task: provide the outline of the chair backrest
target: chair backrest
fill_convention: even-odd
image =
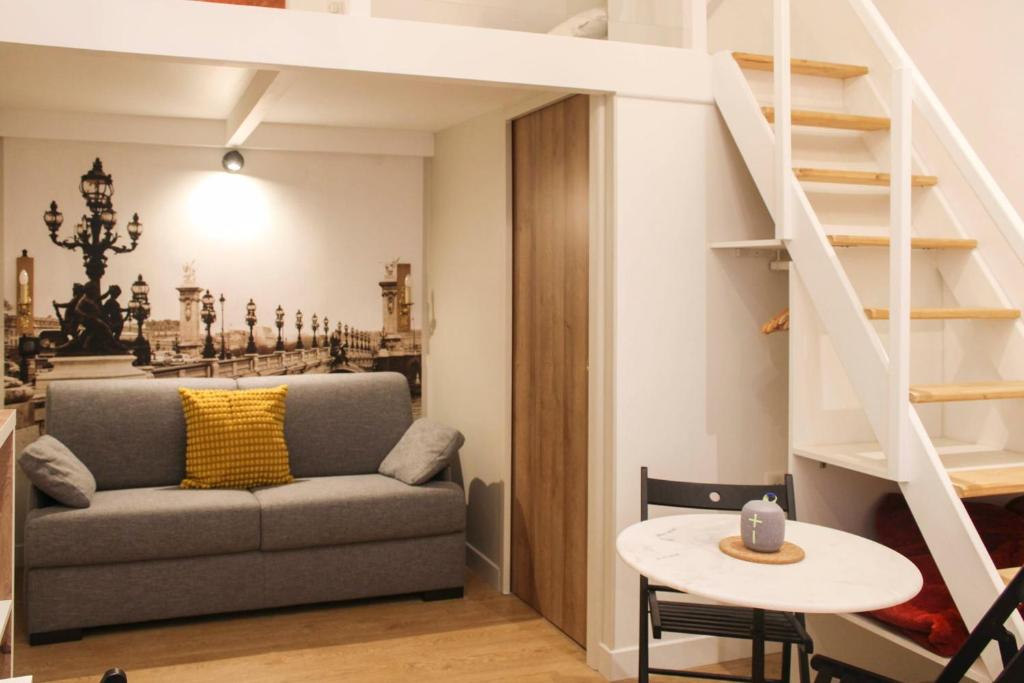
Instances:
[[[641,472],[641,520],[648,520],[648,506],[652,505],[704,510],[739,511],[748,501],[761,499],[767,494],[773,494],[776,502],[787,514],[788,519],[795,520],[796,514],[792,475],[786,474],[783,484],[771,485],[711,484],[686,482],[649,478],[647,467],[642,467]]]
[[[1019,648],[1013,635],[1006,629],[1005,624],[1012,614],[1024,604],[1024,570],[1020,570],[1015,576],[971,632],[964,644],[950,660],[937,679],[935,683],[955,683],[965,679],[970,668],[979,657],[991,641],[997,641],[1005,670],[994,679],[994,683],[1016,683],[1024,680],[1024,647]]]

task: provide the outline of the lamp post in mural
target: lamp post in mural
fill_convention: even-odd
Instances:
[[[137,334],[133,344],[133,351],[136,358],[133,364],[138,365],[151,365],[151,350],[149,342],[144,336],[144,323],[150,317],[151,307],[148,297],[150,287],[139,273],[138,278],[131,286],[132,295],[128,305],[129,316],[135,320],[137,327]]]
[[[57,355],[109,355],[126,353],[127,349],[119,340],[120,308],[115,319],[103,307],[103,298],[110,298],[110,292],[102,294],[101,281],[106,269],[107,253],[124,254],[135,250],[142,233],[142,225],[136,213],[126,227],[130,245],[119,244],[120,234],[114,231],[118,217],[112,205],[113,184],[112,177],[104,172],[101,161],[97,158],[88,172],[81,177],[79,190],[91,215],[83,215],[81,221],[76,225],[73,238],[62,239],[57,236],[65,218],[54,200],[43,216],[51,241],[59,247],[73,251],[81,249],[87,279],[87,283],[75,283],[70,301],[53,304],[66,341],[56,348]]]
[[[318,348],[317,333],[319,326],[319,321],[318,317],[315,312],[312,317],[312,329],[313,331],[311,348]]]
[[[323,327],[322,346],[326,348],[329,346],[329,337],[330,333],[329,326],[329,321],[328,316],[324,315],[322,322]]]
[[[257,322],[255,302],[251,298],[246,306],[246,312],[245,321],[249,328],[249,333],[248,342],[245,351],[246,355],[252,355],[258,353],[253,332],[254,327]]]
[[[207,289],[201,300],[201,319],[206,328],[206,332],[205,341],[202,352],[203,359],[212,359],[216,358],[217,353],[215,348],[211,330],[213,324],[217,318],[214,306],[214,296]]]
[[[226,360],[228,357],[226,350],[225,323],[224,307],[226,299],[223,293],[220,294],[219,300],[221,312],[220,317],[221,324],[220,335],[220,354],[219,356],[220,360]]]
[[[285,350],[282,332],[285,320],[285,313],[281,305],[276,308],[275,315],[275,322],[278,333],[277,341],[275,347],[275,351],[282,352]]]
[[[295,348],[298,350],[304,349],[304,345],[302,339],[303,315],[300,309],[296,314],[297,343]]]

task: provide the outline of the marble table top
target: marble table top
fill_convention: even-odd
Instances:
[[[726,604],[780,611],[839,614],[875,610],[902,603],[917,595],[923,584],[919,570],[902,555],[874,541],[838,530],[807,523],[786,521],[786,540],[802,547],[807,555],[802,562],[786,565],[759,564],[729,557],[719,549],[719,541],[725,537],[739,534],[739,516],[731,514],[686,514],[653,519],[632,525],[621,532],[617,540],[617,551],[624,561],[654,583]]]

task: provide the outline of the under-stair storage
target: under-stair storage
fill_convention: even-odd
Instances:
[[[790,450],[802,518],[875,537],[873,510],[888,494],[901,493],[968,628],[978,620],[1016,567],[996,567],[972,519],[975,501],[1002,502],[1024,493],[1024,300],[1024,226],[868,0],[848,0],[852,14],[863,20],[865,53],[863,64],[791,58],[788,77],[775,56],[745,52],[720,53],[714,56],[715,99],[775,223],[775,236],[711,246],[789,254]],[[943,659],[901,634],[858,615],[844,621],[939,665]],[[990,652],[972,675],[986,681],[999,662]],[[776,48],[788,52],[789,33],[776,26]],[[1010,626],[1024,640],[1024,621],[1015,615]],[[788,22],[788,9],[775,17]]]

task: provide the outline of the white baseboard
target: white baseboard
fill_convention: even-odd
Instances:
[[[478,549],[468,542],[466,544],[466,562],[467,566],[470,570],[498,592],[502,592],[501,567],[485,555]]]
[[[651,666],[662,668],[687,669],[750,657],[752,647],[748,641],[725,639],[707,636],[688,636],[651,642],[649,650]],[[607,680],[616,681],[636,677],[638,672],[638,647],[634,645],[613,650],[608,648],[605,643],[601,643],[598,670]],[[772,653],[780,651],[778,644],[767,644],[766,653]]]

